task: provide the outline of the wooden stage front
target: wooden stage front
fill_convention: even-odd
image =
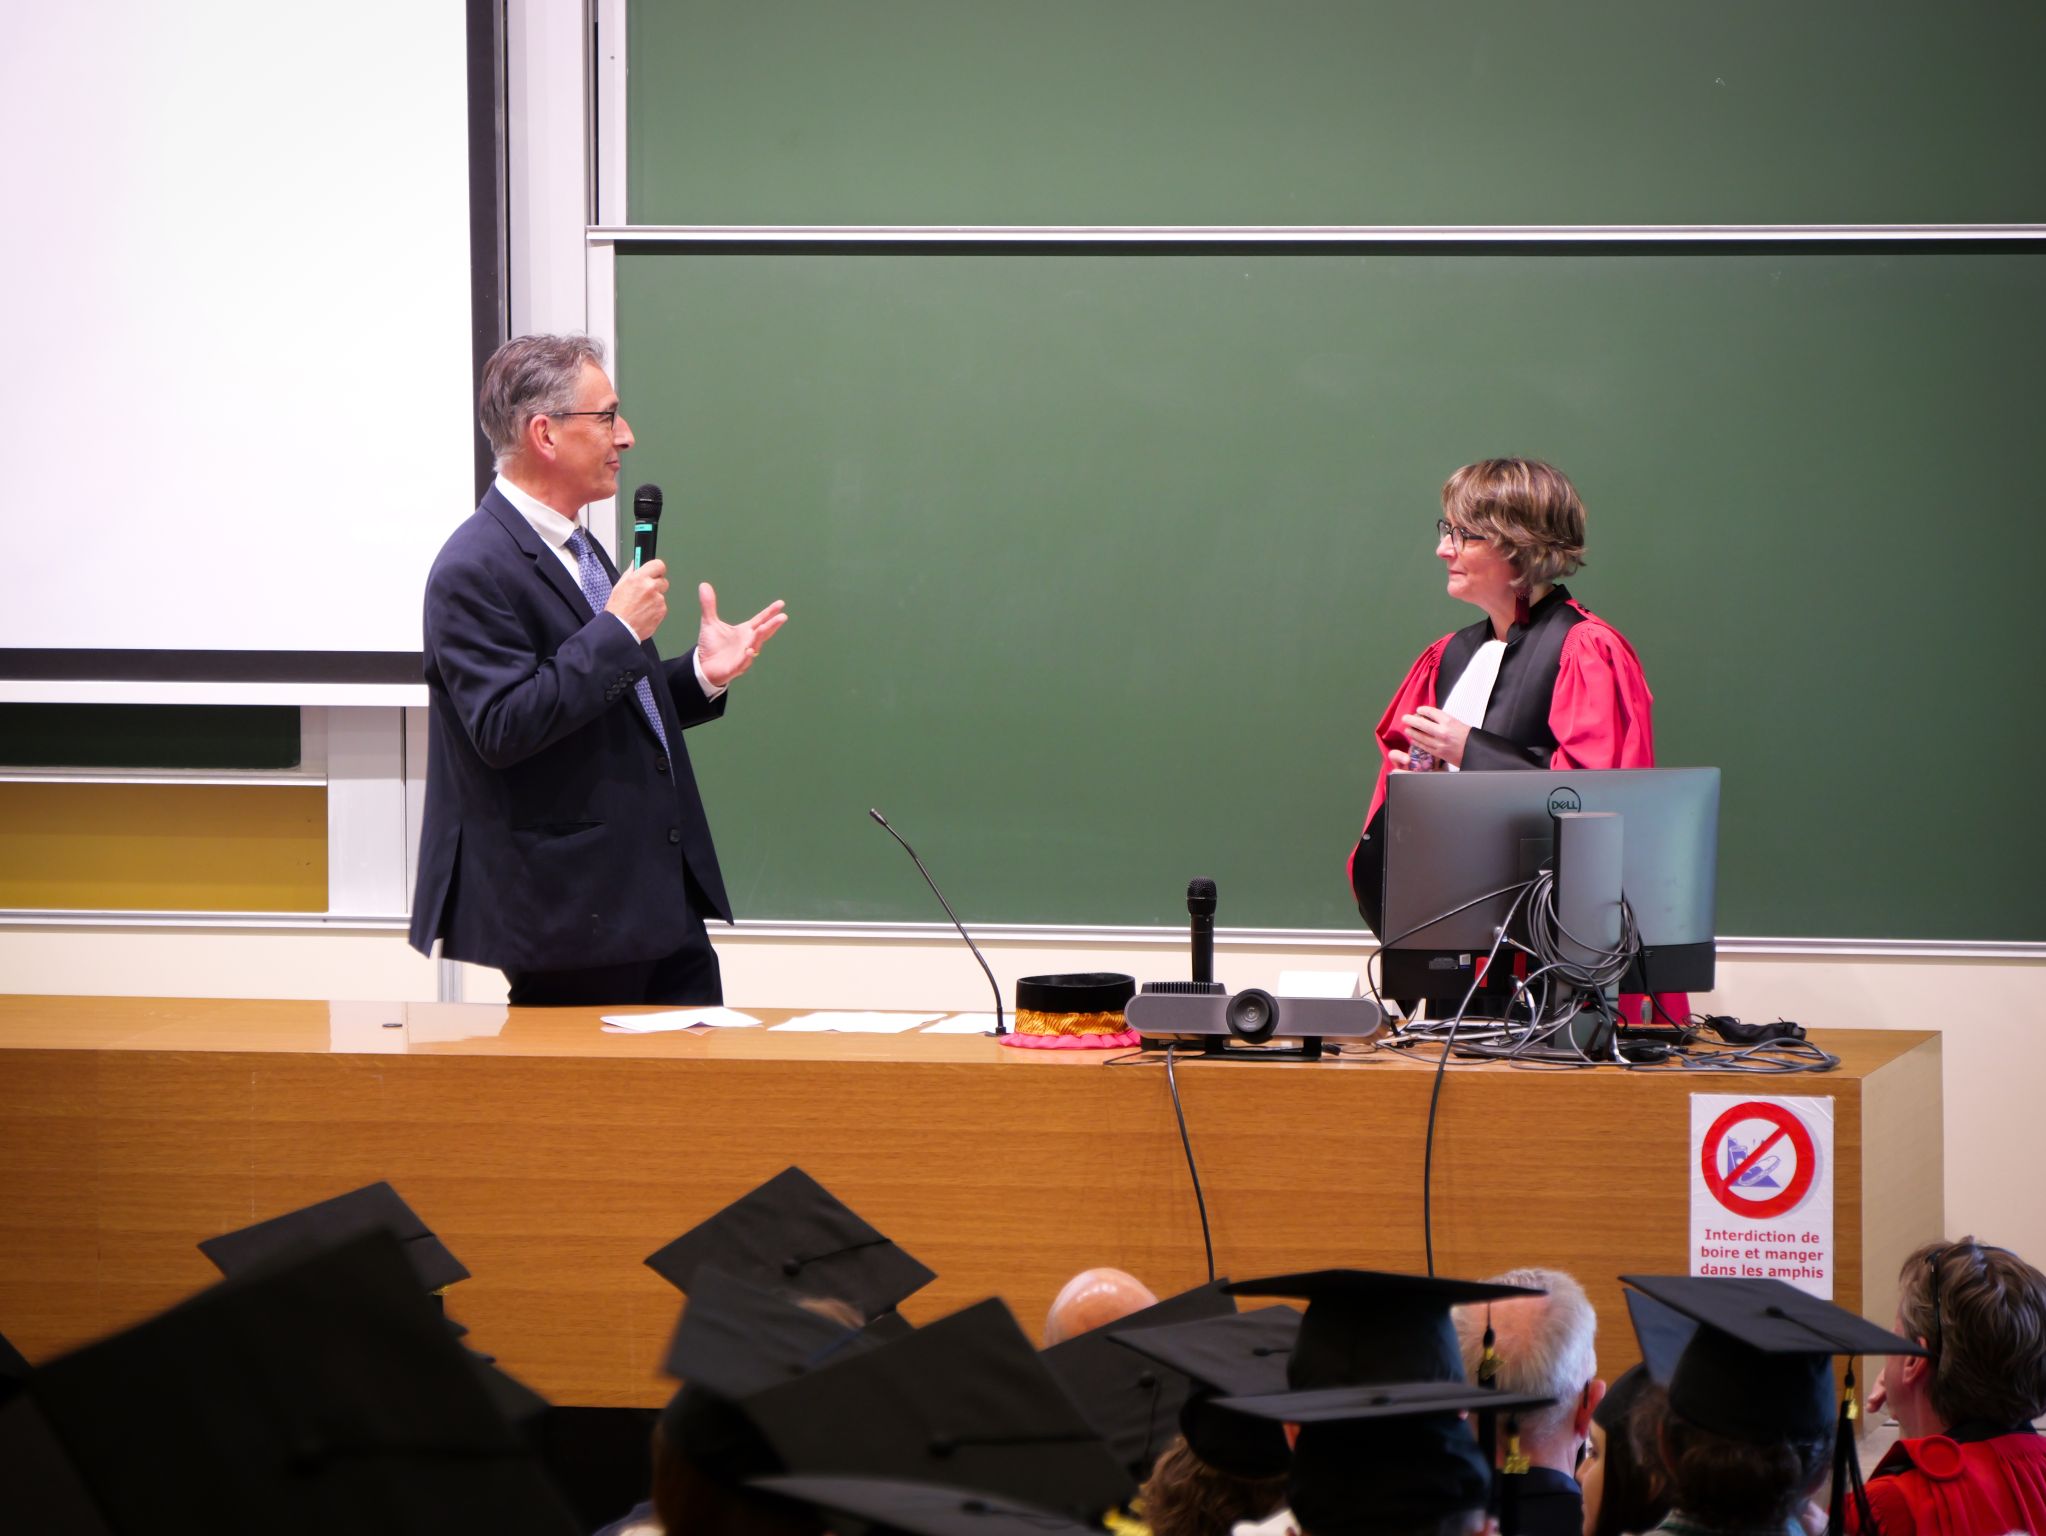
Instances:
[[[785,1165],[799,1163],[941,1275],[903,1308],[917,1322],[999,1293],[1033,1335],[1062,1280],[1086,1265],[1120,1265],[1165,1294],[1205,1278],[1201,1228],[1161,1060],[1110,1064],[1103,1053],[1014,1050],[985,1037],[776,1033],[753,1029],[640,1036],[602,1032],[595,1010],[515,1010],[489,1006],[0,997],[0,1329],[34,1362],[152,1314],[216,1278],[197,1241],[380,1178],[391,1181],[473,1273],[446,1303],[505,1367],[563,1405],[655,1405],[669,1390],[656,1371],[680,1298],[641,1261],[658,1246]],[[1913,1245],[1942,1235],[1941,1054],[1936,1033],[1844,1030],[1820,1038],[1844,1063],[1834,1073],[1763,1078],[1699,1072],[1539,1071],[1454,1063],[1444,1081],[1434,1147],[1433,1226],[1437,1271],[1471,1278],[1532,1262],[1576,1272],[1601,1312],[1601,1367],[1609,1377],[1635,1358],[1616,1275],[1685,1270],[1690,1093],[1831,1095],[1835,1101],[1837,1301],[1888,1322],[1897,1265]],[[1212,1224],[1217,1272],[1240,1277],[1334,1265],[1422,1269],[1422,1163],[1433,1063],[1375,1050],[1309,1065],[1179,1060],[1176,1075]]]

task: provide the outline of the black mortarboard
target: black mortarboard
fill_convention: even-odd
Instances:
[[[1459,1305],[1543,1294],[1539,1289],[1362,1270],[1323,1270],[1234,1283],[1226,1288],[1235,1296],[1302,1297],[1309,1302],[1289,1369],[1289,1384],[1300,1389],[1385,1382],[1462,1381],[1465,1377],[1461,1348],[1449,1311]]]
[[[921,1328],[911,1335],[748,1399],[745,1407],[792,1473],[859,1474],[934,1482],[1032,1500],[1087,1519],[1131,1497],[1135,1483],[1039,1358],[1005,1306],[991,1299]]]
[[[1355,1511],[1368,1508],[1385,1529],[1405,1529],[1487,1506],[1494,1471],[1460,1412],[1509,1411],[1541,1405],[1551,1400],[1536,1394],[1508,1394],[1464,1382],[1435,1381],[1329,1388],[1220,1400],[1218,1405],[1258,1417],[1300,1424],[1288,1486],[1288,1501],[1300,1530],[1356,1530]]]
[[[4,1403],[18,1391],[32,1372],[28,1362],[4,1335],[0,1335],[0,1403]]]
[[[647,1258],[646,1263],[685,1294],[697,1269],[707,1262],[768,1288],[810,1297],[843,1299],[871,1321],[937,1277],[800,1169],[792,1166],[730,1204]]]
[[[1837,1409],[1830,1362],[1835,1355],[1924,1355],[1925,1348],[1777,1279],[1736,1277],[1621,1276],[1634,1289],[1626,1297],[1648,1369],[1668,1390],[1671,1411],[1700,1428],[1751,1443],[1826,1439],[1834,1432]]]
[[[1194,1455],[1218,1469],[1239,1477],[1260,1478],[1280,1475],[1290,1463],[1290,1451],[1280,1424],[1217,1407],[1217,1397],[1263,1395],[1286,1390],[1288,1364],[1298,1335],[1302,1313],[1290,1307],[1272,1306],[1191,1323],[1117,1331],[1114,1343],[1172,1368],[1188,1378],[1192,1387],[1180,1411],[1179,1427]]]
[[[1100,1527],[1077,1523],[1041,1507],[985,1493],[937,1484],[857,1476],[778,1476],[756,1480],[751,1486],[833,1513],[873,1522],[877,1527],[914,1536],[1100,1536]]]
[[[860,1331],[757,1288],[710,1264],[696,1270],[687,1301],[663,1364],[669,1375],[732,1399],[744,1398],[794,1379],[849,1352],[876,1347],[877,1342]]]
[[[1121,1347],[1116,1338],[1126,1330],[1234,1316],[1234,1303],[1220,1291],[1221,1282],[1208,1282],[1041,1351],[1041,1358],[1136,1480],[1144,1480],[1177,1429],[1180,1412],[1191,1388],[1185,1374]]]
[[[233,1277],[278,1256],[299,1254],[379,1229],[398,1239],[426,1291],[437,1292],[471,1275],[388,1182],[379,1182],[198,1243],[199,1248],[225,1276]]]
[[[517,1432],[495,1410],[395,1238],[375,1231],[222,1283],[140,1326],[40,1368],[28,1391],[112,1531],[162,1533],[291,1530],[313,1536],[374,1530],[398,1536],[528,1532],[536,1536],[565,1536],[577,1528]]]

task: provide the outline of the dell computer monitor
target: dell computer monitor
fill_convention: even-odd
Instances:
[[[1532,879],[1553,860],[1555,812],[1615,812],[1622,818],[1623,894],[1634,918],[1642,949],[1620,983],[1623,992],[1705,991],[1713,986],[1719,772],[1718,768],[1587,771],[1567,770],[1395,773],[1389,776],[1385,809],[1380,992],[1389,999],[1425,999],[1434,1010],[1460,1006],[1514,903],[1512,894],[1488,895]],[[1489,980],[1472,1001],[1471,1013],[1497,1017],[1511,991],[1510,951],[1503,948]],[[1512,937],[1526,942],[1526,924],[1517,917]]]

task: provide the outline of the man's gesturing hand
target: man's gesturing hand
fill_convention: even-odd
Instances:
[[[787,620],[783,602],[778,599],[749,619],[739,623],[728,623],[717,617],[715,592],[709,583],[701,583],[698,590],[702,616],[696,655],[705,679],[714,687],[724,687],[747,670],[763,645]]]
[[[638,640],[645,641],[653,635],[667,612],[666,593],[669,587],[664,562],[658,559],[622,573],[606,604],[605,611],[616,615],[629,627]]]

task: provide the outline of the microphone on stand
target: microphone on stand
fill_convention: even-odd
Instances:
[[[658,525],[663,505],[663,493],[658,486],[650,483],[639,486],[633,496],[634,531],[632,566],[636,569],[654,558]]]
[[[1213,878],[1197,877],[1189,882],[1187,890],[1187,905],[1191,927],[1192,982],[1210,985],[1213,981],[1214,914],[1217,906],[1217,886]]]
[[[986,974],[994,995],[996,1025],[993,1033],[1000,1037],[1008,1032],[1004,1023],[1001,994],[990,967],[916,853],[878,810],[870,808],[869,816],[904,848],[951,919]]]

